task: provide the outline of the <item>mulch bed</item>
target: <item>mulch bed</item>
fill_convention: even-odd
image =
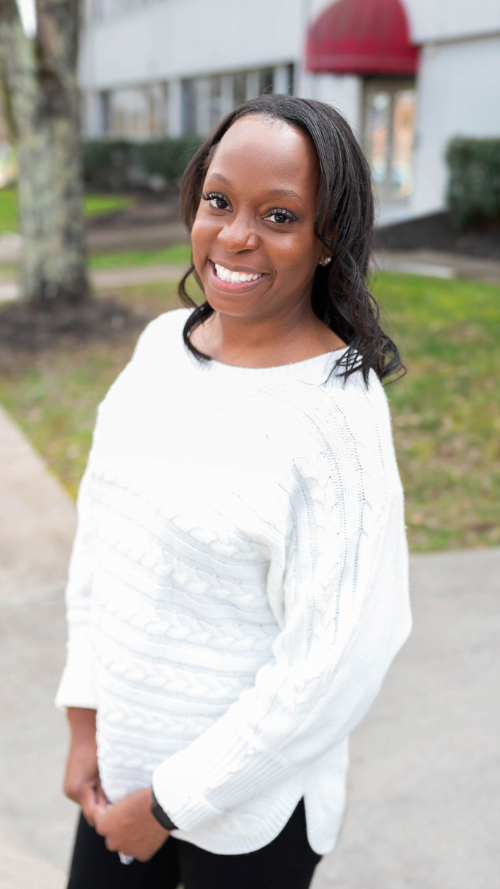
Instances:
[[[117,228],[126,228],[135,226],[160,224],[168,222],[173,222],[179,220],[179,197],[177,193],[157,194],[148,194],[140,193],[130,208],[117,210],[96,216],[87,221],[87,229],[92,230],[106,229],[110,227]]]
[[[459,230],[453,223],[447,213],[441,212],[379,228],[376,233],[376,248],[392,250],[427,250],[447,252],[487,259],[500,260],[500,219],[480,229]]]
[[[117,342],[132,332],[136,332],[143,328],[146,320],[144,316],[120,304],[112,298],[91,299],[78,307],[65,305],[50,311],[36,310],[18,302],[10,303],[0,308],[0,371],[8,372],[17,368],[20,360],[36,353],[54,349],[60,346],[68,347],[77,346],[96,339]]]

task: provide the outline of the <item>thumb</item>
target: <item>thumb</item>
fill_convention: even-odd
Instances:
[[[95,824],[95,818],[96,802],[94,790],[90,787],[88,787],[83,794],[80,803],[83,814],[88,823],[92,828]]]

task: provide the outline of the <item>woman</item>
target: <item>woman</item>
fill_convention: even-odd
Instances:
[[[335,845],[344,808],[349,733],[371,705],[390,663],[410,631],[402,491],[395,460],[386,398],[380,381],[402,368],[397,349],[380,327],[377,308],[366,287],[373,214],[369,168],[347,123],[333,108],[316,102],[272,94],[249,102],[227,116],[189,164],[182,185],[182,212],[192,235],[193,269],[207,300],[201,307],[167,313],[148,325],[131,360],[100,406],[91,454],[79,495],[79,520],[67,591],[69,634],[68,659],[56,702],[67,709],[72,734],[64,790],[82,809],[70,879],[72,889],[124,886],[176,887],[181,880],[186,889],[309,886],[316,863]]]

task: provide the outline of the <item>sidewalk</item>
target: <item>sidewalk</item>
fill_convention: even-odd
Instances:
[[[499,884],[500,846],[498,839],[500,780],[497,764],[500,721],[498,688],[500,611],[499,606],[500,549],[419,556],[412,558],[412,587],[415,624],[413,634],[393,666],[382,691],[368,716],[352,737],[349,803],[344,827],[337,849],[321,862],[312,889],[492,889]],[[64,657],[64,621],[63,584],[74,527],[74,507],[7,415],[0,409],[0,580],[0,671],[10,679],[0,685],[0,889],[63,889],[75,818],[75,807],[64,799],[60,790],[67,737],[64,720],[52,704]]]
[[[111,290],[129,286],[138,286],[180,279],[186,270],[185,266],[165,265],[150,265],[94,270],[89,271],[91,286],[97,290]],[[20,293],[17,279],[11,276],[2,277],[0,265],[0,303],[16,299]]]

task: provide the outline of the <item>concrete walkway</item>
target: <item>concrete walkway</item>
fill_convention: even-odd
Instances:
[[[140,286],[155,283],[160,283],[173,280],[179,280],[186,270],[185,266],[159,264],[119,268],[90,270],[90,280],[92,288],[103,291],[116,289],[131,286]],[[0,276],[0,302],[15,300],[19,295],[19,286],[16,278],[9,276]]]
[[[349,803],[344,827],[337,849],[320,863],[313,885],[314,889],[492,889],[499,885],[500,847],[498,840],[500,777],[498,767],[499,707],[500,549],[420,556],[412,558],[412,584],[415,624],[413,635],[397,659],[372,710],[352,737]],[[0,687],[0,889],[63,889],[75,820],[75,808],[60,791],[67,738],[64,720],[52,704],[63,662],[65,641],[63,585],[74,527],[74,507],[6,414],[0,410],[0,671],[5,678]]]
[[[495,260],[466,256],[454,253],[425,250],[409,250],[407,251],[385,251],[375,252],[374,257],[375,267],[382,270],[442,278],[456,278],[469,280],[482,281],[486,283],[500,284],[500,262]]]

